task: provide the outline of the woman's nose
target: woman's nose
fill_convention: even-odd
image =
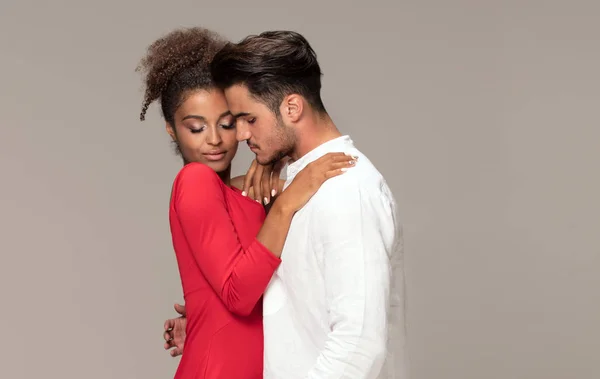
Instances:
[[[208,140],[207,142],[212,145],[217,145],[221,143],[222,141],[220,134],[217,130],[211,128],[211,130],[209,133]]]

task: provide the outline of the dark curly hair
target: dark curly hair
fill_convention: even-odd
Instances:
[[[148,47],[146,55],[140,62],[135,71],[141,71],[144,76],[145,92],[140,118],[142,122],[150,104],[156,100],[160,100],[163,117],[169,124],[174,125],[174,114],[177,109],[185,100],[186,93],[193,90],[215,87],[210,71],[210,63],[218,51],[228,42],[213,31],[199,27],[177,29],[158,39]]]

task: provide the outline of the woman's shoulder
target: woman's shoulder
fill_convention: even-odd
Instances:
[[[207,179],[212,180],[220,180],[219,176],[213,169],[206,165],[202,163],[196,162],[191,162],[186,164],[181,168],[176,177],[176,181],[184,179],[197,178]]]
[[[205,191],[222,190],[224,185],[224,184],[218,175],[213,169],[206,165],[198,162],[192,162],[185,165],[178,173],[174,181],[174,189],[176,190],[183,187],[193,186],[200,190]]]

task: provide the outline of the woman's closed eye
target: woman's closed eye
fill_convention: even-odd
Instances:
[[[200,127],[190,127],[190,132],[193,133],[199,133],[205,130],[206,126],[202,126]]]
[[[235,122],[233,123],[225,124],[221,124],[220,127],[222,127],[222,128],[227,130],[234,129],[236,126]]]

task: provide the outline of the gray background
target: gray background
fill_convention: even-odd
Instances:
[[[374,1],[365,2],[191,1],[2,1],[0,8],[0,166],[2,182],[0,201],[0,291],[1,307],[0,378],[171,378],[177,363],[162,349],[161,322],[172,314],[172,303],[182,298],[168,227],[167,210],[170,185],[181,163],[172,153],[156,106],[144,124],[137,121],[142,98],[140,77],[133,71],[148,44],[174,27],[199,25],[215,29],[233,40],[269,29],[295,29],[304,34],[315,47],[324,71],[324,100],[335,121],[380,168],[394,190],[401,208],[405,232],[410,357],[414,379],[599,378],[600,370],[596,361],[600,350],[599,199],[600,2],[594,1]],[[250,152],[242,145],[234,173],[242,173],[250,162]]]

